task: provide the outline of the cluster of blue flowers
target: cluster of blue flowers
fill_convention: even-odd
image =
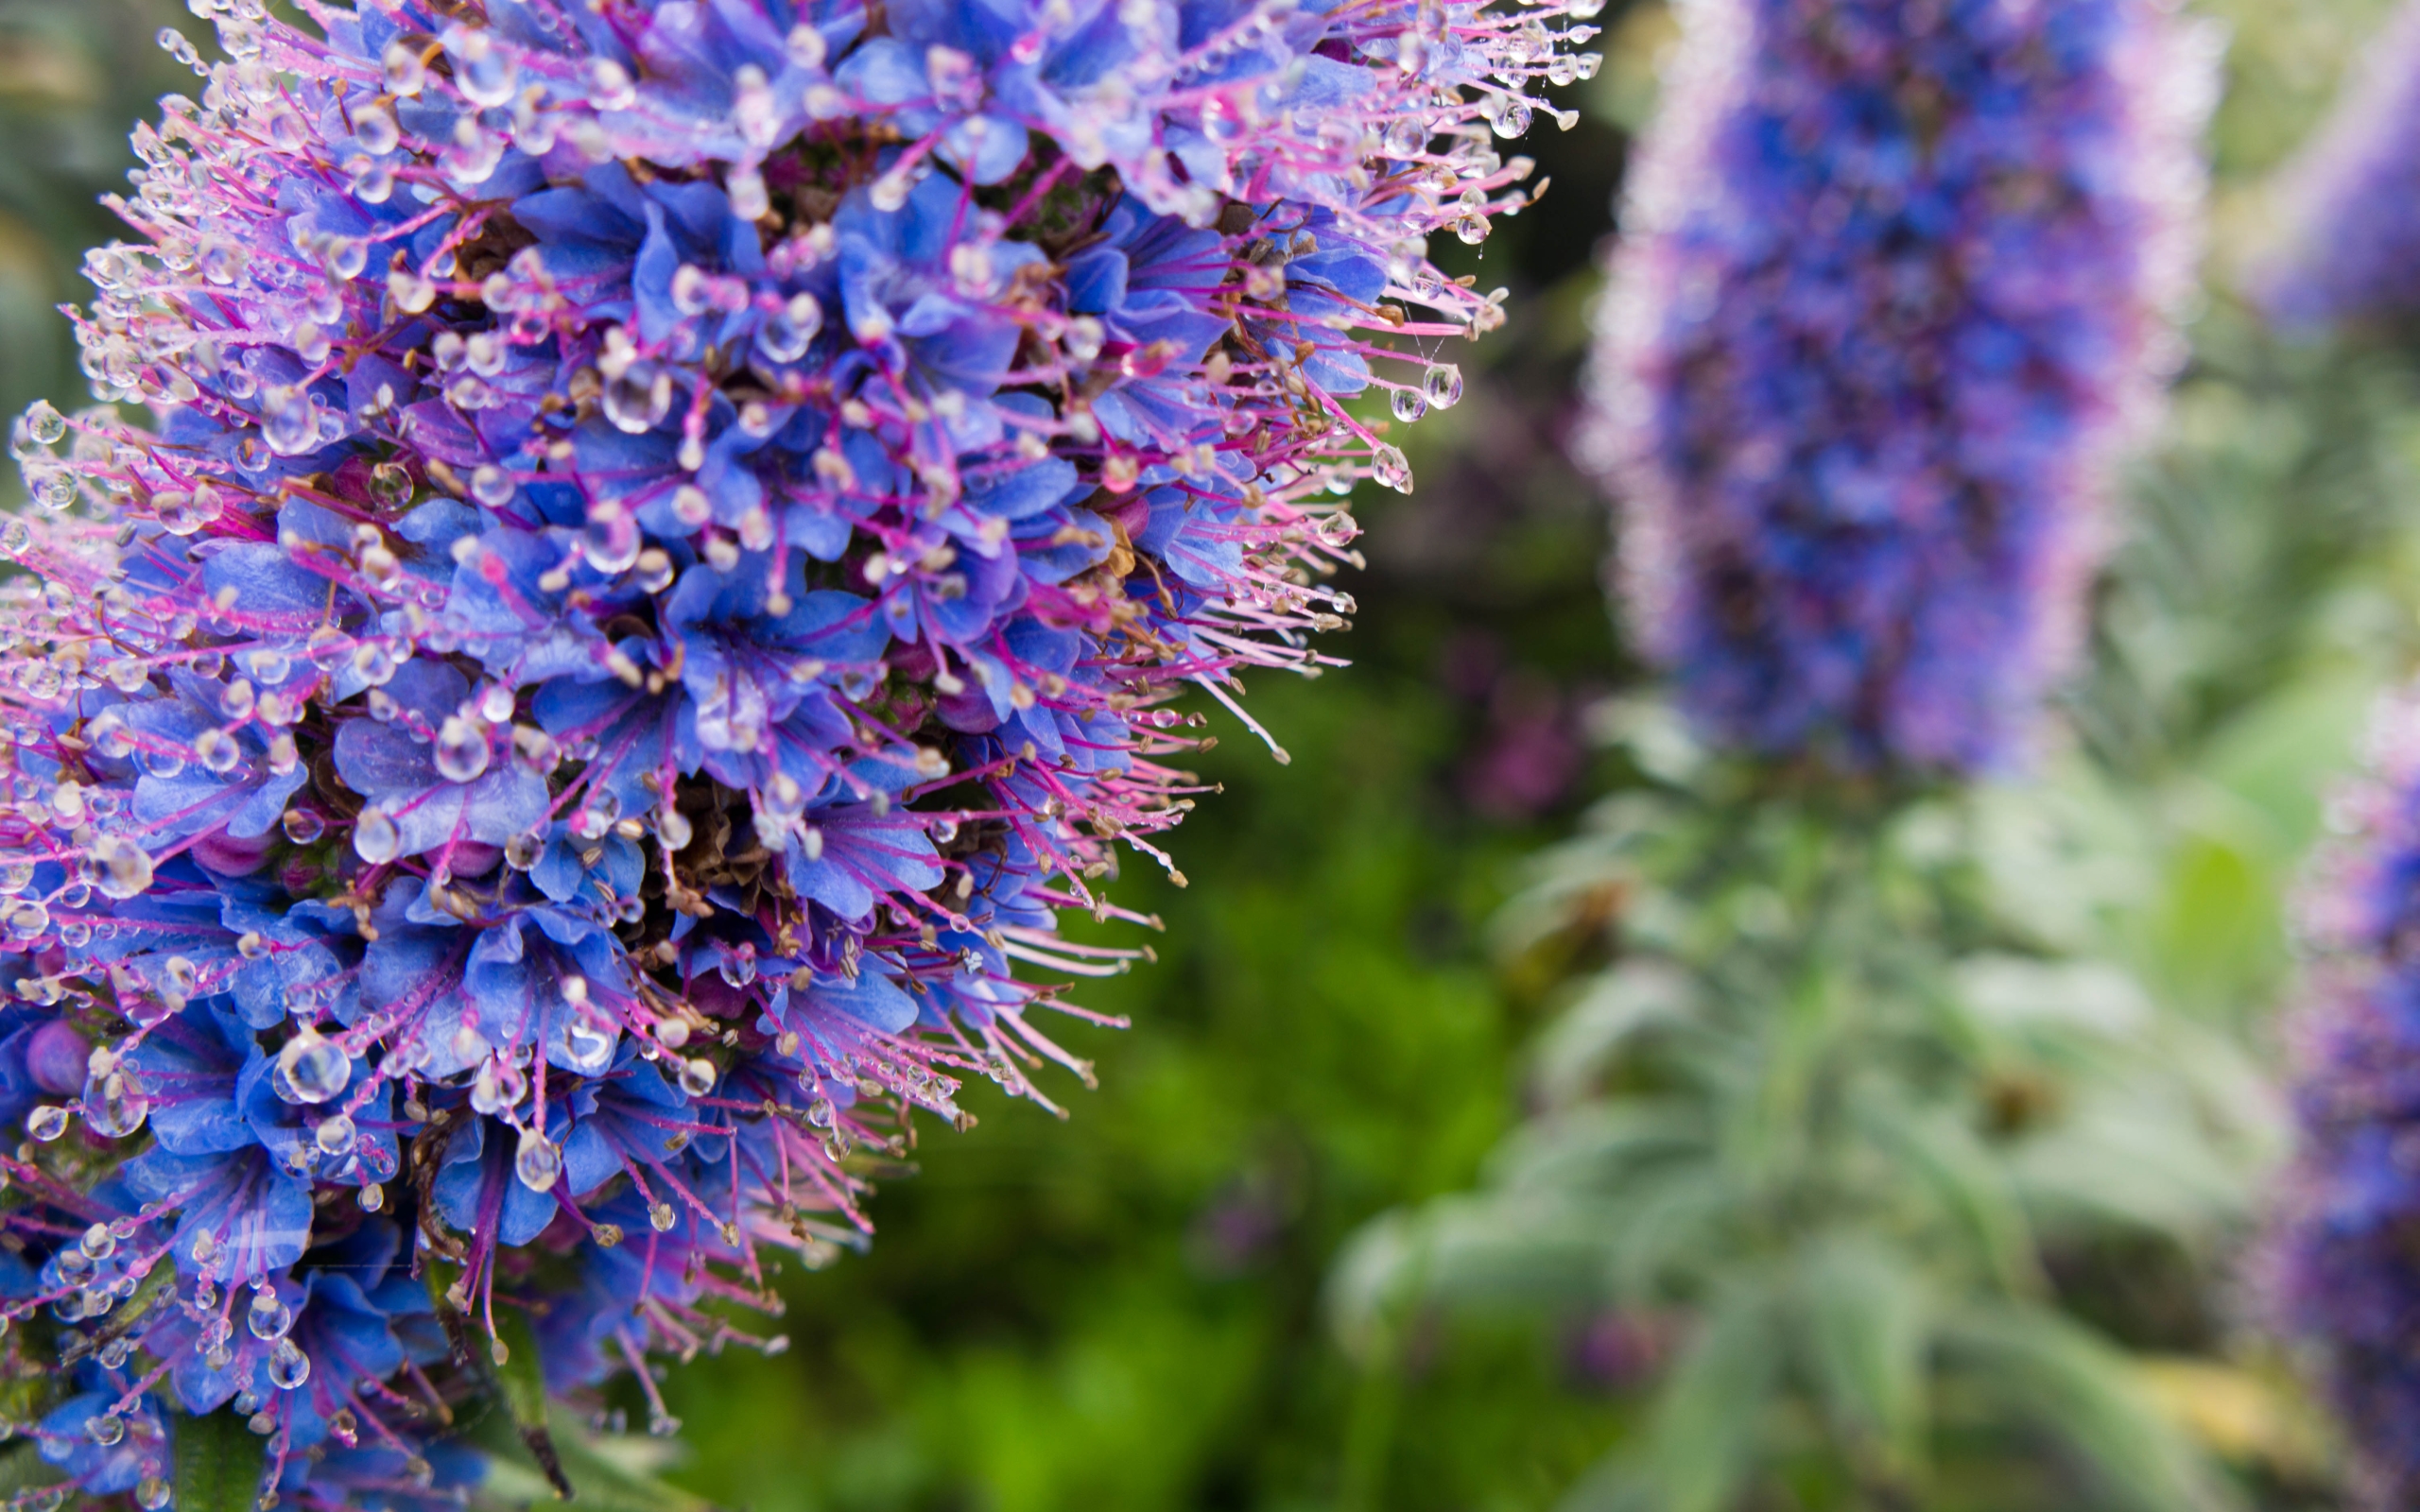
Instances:
[[[437,1429],[521,1339],[560,1394],[631,1370],[668,1433],[648,1362],[744,1342],[725,1303],[770,1305],[779,1251],[817,1263],[862,1237],[865,1153],[906,1150],[916,1108],[954,1124],[969,1076],[1041,1100],[1029,1071],[1066,1055],[1032,1022],[1073,977],[1121,970],[1137,952],[1060,939],[1058,910],[1120,916],[1100,888],[1192,807],[1193,689],[1233,708],[1238,667],[1310,668],[1306,634],[1341,624],[1355,480],[1411,487],[1386,424],[1343,401],[1382,390],[1397,422],[1460,397],[1442,341],[1493,327],[1501,302],[1436,272],[1425,238],[1476,240],[1527,203],[1530,164],[1493,149],[1530,126],[1535,84],[1586,75],[1594,0],[1490,9],[1472,0],[449,0],[302,1],[312,31],[269,19],[259,0],[196,0],[230,61],[162,36],[208,83],[138,132],[131,242],[92,252],[81,350],[102,409],[28,412],[13,438],[39,512],[0,525],[16,575],[1,592],[0,1119],[26,1135],[0,1162],[0,1322],[27,1368],[63,1362],[38,1440],[83,1495],[165,1505],[181,1421],[230,1410],[264,1437],[269,1492],[306,1506],[410,1506],[477,1470]]]
[[[1635,167],[1577,451],[1624,501],[1623,591],[1646,649],[1671,668],[1684,707],[1722,743],[1857,769],[1971,770],[2002,762],[2022,740],[2044,683],[2078,633],[2074,600],[2097,553],[2096,504],[2115,452],[2143,417],[2182,350],[2170,321],[2190,283],[2201,166],[2194,143],[2211,94],[2212,43],[2153,0],[1691,0],[1664,109]]]
[[[2293,1166],[2275,1186],[2277,1207],[2263,1261],[2264,1280],[2285,1330],[2317,1346],[2333,1401],[2357,1452],[2355,1486],[2360,1504],[2381,1510],[2409,1506],[2420,1496],[2420,697],[2409,695],[2381,708],[2369,779],[2338,800],[2330,824],[2348,837],[2327,859],[2307,901],[2303,932],[2311,953],[2308,1000],[2289,1022],[2296,1060],[2292,1088],[2297,1150]]]
[[[2371,319],[2408,319],[2420,311],[2420,164],[2411,147],[2420,137],[2420,4],[2406,3],[2365,53],[2358,76],[2314,140],[2279,177],[2283,234],[2256,269],[2251,282],[2256,301],[2282,325],[2305,332]]]

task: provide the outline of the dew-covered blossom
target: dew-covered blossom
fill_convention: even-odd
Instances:
[[[2011,756],[2045,682],[2078,632],[2077,593],[2097,555],[2099,506],[2114,455],[2141,422],[2183,349],[2170,321],[2189,286],[2203,171],[2194,143],[2211,95],[2212,41],[2151,0],[1689,0],[1683,43],[1634,176],[1576,450],[1626,506],[1619,576],[1632,621],[1703,730],[1725,744],[1856,768],[1975,769]]]
[[[1468,0],[366,0],[288,27],[252,0],[198,0],[232,61],[194,64],[208,85],[137,131],[133,239],[87,259],[98,300],[76,319],[101,410],[29,412],[14,438],[40,512],[0,526],[9,807],[1,811],[0,1119],[25,1129],[0,1213],[0,1294],[24,1360],[59,1350],[40,1446],[88,1492],[161,1504],[183,1414],[245,1414],[287,1504],[378,1506],[444,1499],[462,1474],[433,1427],[493,1369],[540,1365],[552,1389],[577,1393],[655,1358],[741,1343],[728,1303],[768,1306],[782,1250],[814,1264],[862,1240],[868,1156],[907,1150],[915,1108],[954,1123],[970,1075],[1037,1100],[1044,1060],[1086,1072],[1033,1022],[1075,978],[1122,970],[1138,950],[1061,939],[1060,910],[1127,919],[1101,889],[1193,806],[1194,690],[1236,712],[1238,668],[1310,669],[1309,633],[1341,624],[1353,482],[1411,483],[1383,428],[1460,396],[1443,342],[1493,327],[1500,305],[1426,262],[1429,234],[1473,241],[1528,202],[1530,163],[1492,149],[1530,124],[1532,85],[1585,75],[1593,0],[1488,9]]]
[[[2307,331],[2361,320],[2408,318],[2420,309],[2420,4],[2406,3],[2361,56],[2349,86],[2315,137],[2277,176],[2279,239],[2255,266],[2250,282],[2255,298],[2272,317],[2290,328]]]
[[[2297,1149],[2292,1166],[2281,1178],[2261,1270],[2280,1323],[2316,1348],[2332,1399],[2357,1452],[2359,1501],[2378,1512],[2413,1505],[2420,1495],[2420,693],[2409,692],[2384,705],[2373,733],[2371,772],[2332,804],[2331,826],[2344,835],[2325,857],[2304,902],[2305,1000],[2289,1020]]]

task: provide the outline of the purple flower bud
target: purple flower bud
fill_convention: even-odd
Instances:
[[[2182,349],[2169,321],[2189,283],[2201,171],[2192,143],[2211,97],[2212,41],[2151,0],[1694,0],[1659,118],[1636,162],[1578,449],[1626,505],[1620,575],[1633,623],[1704,733],[1726,745],[1857,768],[1976,769],[2006,760],[2080,629],[2077,596],[2098,555],[2112,457],[2145,418]]]

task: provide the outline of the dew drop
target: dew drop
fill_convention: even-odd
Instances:
[[[1392,413],[1396,421],[1407,423],[1417,421],[1425,416],[1429,405],[1420,391],[1409,388],[1398,388],[1392,394],[1391,404]]]
[[[64,438],[66,432],[66,419],[46,400],[37,400],[25,413],[26,433],[35,441],[43,445],[52,445]]]
[[[279,1341],[268,1363],[268,1373],[273,1384],[281,1390],[293,1390],[307,1382],[311,1368],[309,1358],[289,1337]]]
[[[298,1102],[315,1105],[324,1103],[343,1091],[353,1074],[350,1060],[342,1048],[305,1025],[278,1053],[278,1066]]]
[[[354,139],[363,150],[373,156],[382,156],[394,150],[399,144],[400,138],[395,117],[382,106],[371,105],[355,111],[353,122]]]
[[[571,1068],[584,1074],[598,1074],[611,1065],[619,1037],[612,1029],[596,1024],[582,1015],[575,1015],[566,1023],[563,1033],[565,1057]]]
[[[354,649],[353,655],[354,668],[367,687],[379,687],[391,680],[397,671],[397,661],[391,650],[384,644],[372,642],[361,644]]]
[[[354,1152],[357,1131],[353,1120],[340,1112],[320,1123],[314,1130],[314,1143],[322,1155],[332,1158],[339,1158]]]
[[[515,1172],[519,1180],[532,1191],[544,1193],[552,1190],[562,1175],[562,1158],[559,1148],[547,1141],[539,1129],[531,1127],[521,1130],[515,1160]]]
[[[647,363],[634,363],[618,377],[609,380],[602,388],[602,404],[608,419],[626,434],[639,435],[648,433],[663,422],[670,411],[672,397],[671,375]]]
[[[403,38],[388,44],[382,57],[383,71],[389,92],[401,96],[418,95],[425,85],[426,70],[419,50]]]
[[[387,507],[395,508],[408,503],[413,491],[410,474],[406,468],[395,462],[382,462],[372,468],[369,483],[369,490],[374,501]]]
[[[117,900],[131,899],[147,889],[154,877],[153,860],[140,844],[123,835],[104,835],[95,842],[91,853],[95,868],[94,885],[106,896]]]
[[[1430,365],[1424,373],[1423,387],[1428,405],[1441,410],[1450,408],[1460,401],[1462,393],[1462,381],[1458,365],[1439,363]]]
[[[252,1336],[263,1341],[278,1340],[285,1337],[291,1328],[293,1320],[292,1310],[272,1288],[254,1292],[247,1313],[246,1325]]]
[[[513,869],[525,872],[533,869],[544,852],[547,840],[544,833],[525,833],[510,837],[504,848],[505,861]]]
[[[219,729],[204,730],[195,740],[193,748],[204,768],[215,774],[223,775],[233,770],[242,758],[240,748],[234,738]]]
[[[511,56],[496,47],[493,39],[486,31],[473,30],[463,35],[458,50],[455,83],[474,104],[491,108],[503,105],[510,101],[517,79],[517,63]]]
[[[356,820],[353,836],[354,850],[362,859],[374,865],[394,860],[400,850],[401,837],[393,819],[381,809],[373,806],[363,810]]]
[[[308,395],[293,388],[272,388],[263,395],[261,434],[272,452],[281,456],[296,456],[316,450],[321,444],[318,416]]]
[[[453,782],[471,782],[484,774],[490,765],[491,749],[485,730],[473,722],[458,715],[447,716],[441,729],[434,747],[434,762],[441,775]]]

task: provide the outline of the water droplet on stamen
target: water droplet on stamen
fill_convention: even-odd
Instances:
[[[307,1382],[311,1368],[309,1359],[290,1338],[280,1339],[268,1363],[268,1373],[273,1384],[281,1390],[293,1390]]]
[[[263,1341],[270,1341],[284,1338],[290,1330],[293,1322],[293,1312],[273,1288],[254,1292],[248,1310],[246,1323],[252,1336]]]
[[[515,1160],[515,1172],[519,1180],[532,1191],[544,1193],[552,1190],[562,1174],[562,1159],[560,1149],[546,1140],[541,1130],[531,1127],[521,1130]]]

